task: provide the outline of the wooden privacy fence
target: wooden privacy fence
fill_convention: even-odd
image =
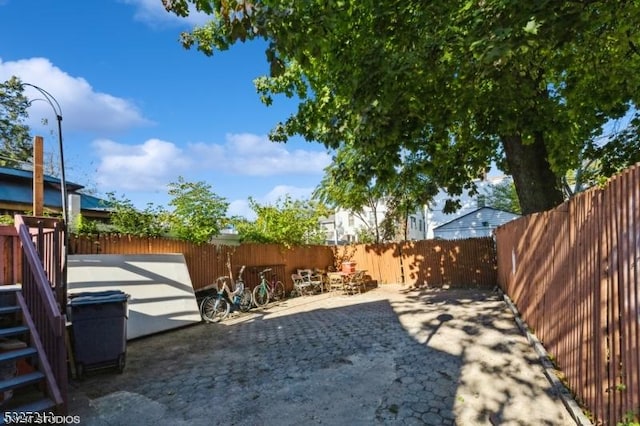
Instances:
[[[252,289],[259,281],[258,272],[264,268],[270,267],[283,282],[288,290],[292,290],[291,274],[298,268],[325,268],[333,263],[333,252],[330,246],[304,246],[288,248],[273,244],[243,244],[239,246],[232,246],[205,244],[199,245],[175,239],[152,238],[123,235],[101,235],[94,237],[84,237],[72,236],[70,243],[70,254],[112,254],[183,253],[193,286],[196,291],[215,281],[217,277],[229,274],[226,264],[230,257],[234,279],[242,265],[246,266],[243,276],[245,283]]]
[[[368,275],[380,283],[402,283],[413,286],[441,287],[445,286],[460,287],[494,287],[497,283],[494,240],[489,237],[458,240],[425,240],[397,243],[370,245],[342,246],[336,250],[336,262],[338,266],[342,259],[355,261],[358,269],[366,269]]]
[[[498,228],[496,234],[499,285],[512,299],[526,321],[562,370],[570,387],[597,422],[614,425],[629,415],[638,415],[640,408],[640,338],[639,317],[640,297],[638,263],[640,256],[640,163],[611,179],[603,189],[592,189],[575,197],[553,210],[524,217]]]
[[[402,247],[404,282],[419,286],[440,287],[447,285],[452,286],[467,286],[494,287],[497,283],[497,278],[495,258],[495,244],[491,237],[457,240],[429,240],[403,243]]]
[[[289,248],[272,244],[243,244],[236,246],[197,245],[181,240],[113,235],[102,235],[95,237],[83,237],[73,236],[70,240],[70,254],[132,254],[155,253],[183,253],[194,289],[198,290],[214,281],[217,276],[228,275],[226,264],[227,256],[231,258],[233,271],[236,275],[241,265],[247,265],[243,277],[251,288],[258,283],[258,270],[264,267],[272,267],[289,291],[293,287],[290,276],[299,268],[339,269],[343,261],[355,261],[360,269],[365,269],[370,280],[380,284],[399,283],[414,285],[440,287],[444,285],[457,286],[496,286],[495,252],[492,238],[485,238],[451,241],[435,240],[373,245],[331,246],[296,246]]]

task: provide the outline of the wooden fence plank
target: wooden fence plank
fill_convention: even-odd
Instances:
[[[496,229],[498,283],[514,302],[525,320],[536,332],[563,369],[569,384],[598,422],[614,425],[630,412],[637,414],[640,407],[640,296],[638,265],[640,257],[640,163],[609,180],[604,187],[590,189],[550,212],[528,215]],[[567,219],[562,219],[562,209],[567,212]]]

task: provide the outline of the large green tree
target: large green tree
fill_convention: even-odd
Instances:
[[[112,192],[109,192],[104,207],[108,209],[110,213],[110,224],[116,232],[123,234],[148,237],[153,237],[163,235],[168,232],[167,215],[166,211],[162,208],[149,203],[144,209],[137,209],[130,200],[123,195],[119,196]]]
[[[410,215],[423,211],[424,206],[430,204],[438,192],[438,187],[431,177],[423,173],[419,166],[420,160],[408,155],[403,161],[393,179],[386,181],[388,185],[386,201],[387,211],[381,227],[385,230],[385,240],[408,239],[408,223]],[[448,200],[444,210],[449,211],[457,210],[460,204],[459,200]],[[403,224],[399,233],[396,224]]]
[[[174,208],[169,215],[170,230],[179,238],[199,244],[208,242],[222,230],[229,222],[226,215],[229,204],[226,199],[214,193],[210,185],[203,182],[189,182],[180,176],[177,181],[170,183],[168,193],[172,198],[168,204]]]
[[[341,208],[346,210],[360,219],[363,224],[367,224],[366,230],[372,235],[375,242],[380,242],[382,238],[379,220],[384,203],[385,191],[372,180],[364,160],[353,150],[343,147],[336,152],[331,164],[325,170],[325,174],[321,181],[314,191],[313,198],[334,209]]]
[[[498,183],[492,185],[485,189],[486,205],[493,208],[519,214],[521,214],[521,210],[515,189],[515,187],[512,179],[506,179]]]
[[[579,165],[579,152],[597,135],[608,120],[621,117],[638,102],[640,79],[640,2],[576,1],[457,0],[438,2],[383,0],[336,1],[216,0],[163,0],[166,8],[179,15],[188,15],[189,3],[214,17],[209,23],[182,35],[182,44],[209,54],[246,40],[263,39],[269,43],[266,52],[272,73],[255,81],[264,102],[269,104],[276,93],[300,98],[298,111],[274,127],[271,139],[282,141],[298,134],[332,148],[348,145],[368,161],[370,176],[381,181],[393,175],[407,152],[420,156],[423,171],[453,195],[461,193],[495,161],[502,170],[512,175],[523,213],[545,210],[563,202],[561,177]]]
[[[320,224],[320,219],[328,214],[328,210],[320,203],[314,201],[300,200],[293,199],[289,196],[285,196],[274,203],[262,205],[253,198],[249,198],[249,205],[256,215],[256,219],[252,221],[244,219],[236,219],[235,224],[242,241],[248,242],[269,243],[281,244],[286,246],[312,244],[321,244],[325,242],[326,235]]]
[[[371,179],[369,160],[361,155],[349,146],[342,146],[336,152],[332,162],[325,170],[325,174],[312,196],[334,209],[341,208],[349,211],[363,223],[369,226],[364,230],[373,237],[372,242],[378,242],[407,238],[406,224],[408,217],[430,201],[438,191],[431,179],[422,172],[420,159],[412,155],[404,156],[401,166],[397,166],[390,175],[380,179]]]
[[[29,126],[25,122],[28,117],[27,109],[30,105],[29,99],[23,94],[23,87],[20,80],[14,76],[8,80],[0,84],[0,166],[19,168],[24,168],[24,164],[31,161],[32,155],[32,145]]]

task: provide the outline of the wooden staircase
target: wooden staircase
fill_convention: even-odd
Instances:
[[[27,413],[40,412],[61,413],[65,410],[63,397],[54,377],[32,317],[27,308],[20,285],[5,285],[0,287],[0,403],[4,414],[0,420],[0,425],[5,423],[5,413]]]
[[[30,423],[27,418],[46,421],[47,417],[33,417],[34,411],[57,415],[67,415],[68,381],[68,351],[66,327],[67,290],[66,281],[67,239],[65,221],[55,218],[14,215],[14,227],[0,227],[0,252],[5,253],[0,262],[0,349],[0,380],[0,407],[3,413],[0,423]],[[22,415],[30,413],[31,417]]]

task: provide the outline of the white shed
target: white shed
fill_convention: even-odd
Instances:
[[[434,238],[444,239],[448,240],[491,236],[494,229],[503,224],[520,217],[520,215],[513,213],[488,207],[481,207],[464,215],[456,218],[433,229]]]

